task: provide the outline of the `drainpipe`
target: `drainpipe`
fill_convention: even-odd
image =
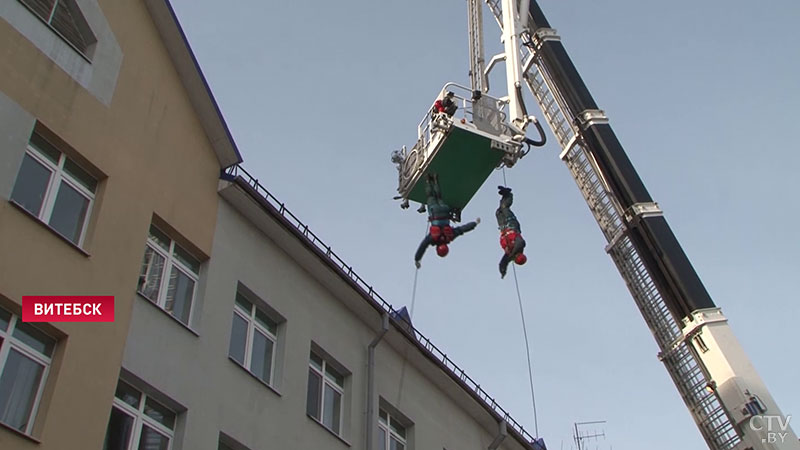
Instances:
[[[504,418],[499,424],[498,435],[494,439],[490,445],[489,444],[488,450],[496,450],[500,445],[503,441],[507,435],[507,424]]]
[[[365,450],[372,450],[374,442],[375,412],[375,390],[374,386],[375,370],[375,349],[389,329],[389,314],[384,312],[382,316],[382,322],[381,329],[375,337],[368,347],[368,360],[367,401],[366,435]]]

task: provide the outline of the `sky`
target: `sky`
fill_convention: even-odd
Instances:
[[[539,3],[650,192],[659,205],[716,304],[721,307],[738,339],[785,414],[800,413],[798,295],[800,240],[797,233],[800,155],[796,138],[800,105],[800,4],[796,0],[742,1],[543,0]],[[416,141],[416,127],[446,81],[469,85],[466,1],[462,0],[345,0],[337,2],[171,0],[249,171],[395,307],[410,306],[415,272],[413,254],[424,233],[426,218],[411,209],[401,210],[395,200],[397,176],[389,152]],[[574,422],[607,421],[591,429],[606,434],[586,447],[602,449],[700,449],[706,445],[657,355],[657,346],[604,247],[606,243],[559,154],[560,150],[548,128],[549,144],[532,152],[506,173],[527,244],[528,264],[516,268],[533,362],[539,436],[553,449],[571,449]],[[484,218],[476,230],[456,240],[444,260],[428,250],[418,273],[413,323],[532,433],[534,426],[522,325],[513,275],[501,280],[496,266],[501,254],[493,215],[503,174],[494,172],[463,213],[464,219]],[[484,10],[487,58],[500,51],[498,27]],[[491,83],[495,96],[505,95],[502,71]]]

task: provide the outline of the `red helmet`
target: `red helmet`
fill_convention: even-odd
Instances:
[[[524,265],[527,261],[527,257],[524,254],[520,253],[520,254],[516,256],[515,260],[516,264],[520,265]]]
[[[449,252],[449,247],[445,244],[441,244],[436,247],[437,254],[441,257],[445,257]]]

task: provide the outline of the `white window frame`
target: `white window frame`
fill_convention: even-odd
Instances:
[[[129,383],[126,383],[134,389],[140,394],[139,404],[138,408],[134,408],[130,405],[115,395],[112,404],[112,408],[116,408],[134,419],[134,422],[129,440],[126,446],[126,450],[133,450],[138,449],[144,424],[168,438],[168,450],[172,449],[175,435],[175,431],[148,416],[144,412],[144,407],[149,396]],[[170,409],[174,413],[176,425],[178,414]],[[151,399],[168,409],[166,406],[154,399]]]
[[[41,379],[34,395],[34,400],[28,420],[27,426],[25,430],[18,430],[27,435],[31,435],[37,413],[49,372],[52,358],[47,356],[32,348],[12,335],[21,319],[18,315],[12,313],[7,330],[0,330],[0,338],[2,338],[2,344],[0,344],[0,376],[3,374],[9,353],[12,348],[35,362],[44,366]],[[10,425],[3,424],[6,426],[16,429]],[[55,352],[55,345],[52,351]],[[55,343],[57,346],[57,342],[54,338]]]
[[[246,370],[271,387],[273,386],[273,379],[275,372],[275,365],[278,341],[277,334],[278,323],[270,317],[251,300],[239,292],[236,295],[240,295],[252,304],[249,314],[238,302],[234,302],[234,313],[247,322],[247,329],[245,347],[244,363],[241,364],[232,357],[229,349],[229,355],[234,362],[243,366]],[[270,366],[269,380],[264,380],[251,371],[252,357],[252,347],[254,343],[255,333],[256,330],[266,336],[273,343]],[[266,315],[275,324],[276,334],[270,331],[256,320],[256,310],[259,310]],[[232,327],[231,333],[234,331]]]
[[[402,444],[404,450],[408,450],[407,438],[395,433],[390,425],[395,424],[403,429],[408,437],[408,427],[399,420],[395,418],[384,408],[379,408],[378,427],[385,432],[385,440],[382,444],[384,449],[389,450],[391,449],[391,440],[393,439]],[[385,422],[383,419],[382,414],[386,415],[387,419]]]
[[[52,149],[59,152],[58,162],[55,164],[32,145],[29,143],[25,154],[30,156],[37,162],[43,165],[46,169],[50,171],[50,176],[41,207],[36,217],[45,224],[52,230],[61,235],[60,233],[49,224],[61,184],[62,180],[89,200],[86,213],[81,226],[81,230],[78,241],[75,245],[82,248],[88,225],[89,219],[91,216],[95,197],[95,193],[86,188],[83,184],[76,180],[64,170],[64,165],[69,158],[62,152],[54,148]],[[62,235],[69,242],[73,241],[67,237]],[[15,185],[20,182],[18,175]],[[80,166],[73,161],[76,165]]]
[[[152,299],[141,290],[141,285],[137,287],[137,292],[144,297],[156,305],[165,312],[183,324],[183,321],[172,312],[166,309],[166,304],[170,275],[174,266],[192,280],[193,284],[189,316],[185,325],[189,328],[193,318],[197,289],[199,281],[199,268],[197,273],[180,261],[180,259],[175,257],[176,247],[180,247],[185,253],[190,254],[186,250],[179,246],[173,238],[156,226],[151,224],[151,226],[157,229],[169,239],[169,250],[165,252],[165,250],[152,238],[148,228],[148,237],[145,245],[164,258],[165,262],[159,286],[157,299]],[[148,265],[147,278],[153,268],[153,265]],[[201,264],[198,260],[198,266]]]
[[[322,378],[322,385],[320,390],[319,407],[319,418],[312,417],[317,422],[337,435],[341,437],[345,418],[344,415],[345,393],[344,382],[346,375],[336,367],[328,362],[327,358],[318,352],[310,352],[322,361],[322,365],[321,372],[314,364],[309,357],[309,368]],[[335,391],[340,394],[339,415],[339,430],[334,430],[324,424],[325,398],[325,389],[326,385],[331,387]],[[342,377],[342,385],[340,385],[332,377],[327,374],[327,370],[328,366]]]

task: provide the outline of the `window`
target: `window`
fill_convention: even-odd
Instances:
[[[229,352],[229,356],[257,377],[269,385],[272,383],[278,324],[261,309],[239,292],[237,292],[235,302]]]
[[[96,40],[80,10],[74,0],[19,0],[46,24],[84,56],[87,56],[89,48]]]
[[[190,320],[192,305],[198,279],[199,267],[199,262],[156,227],[151,225],[147,242],[137,290],[140,294],[188,326]]]
[[[219,435],[218,446],[218,450],[250,450],[226,434],[221,431]]]
[[[176,413],[120,379],[117,387],[108,426],[103,450],[169,450],[173,439],[176,419]]]
[[[22,322],[18,316],[0,308],[0,422],[26,434],[30,434],[37,408],[50,365],[56,341],[29,324]]]
[[[340,371],[331,366],[330,362],[312,351],[310,357],[307,402],[307,414],[338,435],[341,435],[341,421],[343,414],[344,377]]]
[[[88,219],[95,196],[97,182],[94,178],[37,134],[34,133],[31,138],[11,195],[11,200],[48,225],[54,230],[74,244],[81,246],[84,237]]]
[[[221,440],[220,440],[218,444],[218,450],[235,450],[230,446],[226,444],[226,443]]]
[[[384,409],[380,409],[379,414],[379,450],[406,450],[406,428],[394,417],[387,413]]]

